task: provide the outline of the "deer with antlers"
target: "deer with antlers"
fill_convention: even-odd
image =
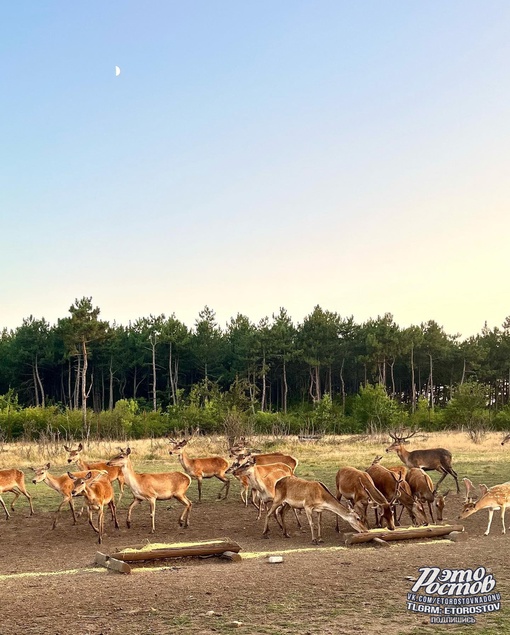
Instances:
[[[439,448],[408,451],[404,444],[418,432],[416,430],[407,436],[388,433],[394,442],[386,449],[387,453],[392,451],[396,452],[402,462],[409,468],[418,467],[426,471],[438,471],[441,476],[435,487],[435,492],[441,483],[447,475],[451,475],[455,480],[458,494],[460,491],[457,474],[452,467],[452,455],[450,451],[443,448]]]
[[[501,510],[502,532],[504,535],[506,532],[505,521],[505,512],[507,507],[510,506],[510,481],[505,483],[488,488],[479,499],[475,501],[468,497],[470,489],[466,483],[467,494],[461,514],[459,515],[459,519],[464,519],[477,512],[483,509],[488,509],[489,513],[488,525],[484,535],[489,535],[494,511]]]
[[[92,528],[98,535],[98,543],[101,544],[103,540],[104,530],[104,506],[108,505],[111,511],[114,524],[116,529],[119,529],[116,512],[114,491],[106,471],[99,471],[94,474],[91,470],[81,477],[78,477],[71,472],[66,473],[73,485],[71,494],[73,498],[82,494],[85,498],[88,510],[88,521]],[[96,528],[93,522],[93,511],[98,511],[98,523]]]
[[[106,461],[92,462],[84,460],[82,455],[83,449],[83,445],[80,441],[77,448],[73,449],[64,444],[64,449],[69,455],[67,460],[68,464],[75,463],[79,470],[84,471],[94,470],[106,471],[110,482],[118,481],[120,491],[117,503],[120,503],[123,495],[124,487],[124,479],[121,468],[111,466],[110,467]]]
[[[199,502],[201,501],[202,493],[202,480],[215,477],[224,483],[217,496],[218,501],[222,498],[221,494],[224,489],[226,490],[223,498],[226,499],[228,495],[230,484],[230,479],[224,475],[229,467],[229,463],[223,458],[219,456],[214,456],[202,458],[190,458],[184,448],[188,443],[190,439],[183,439],[180,442],[174,439],[169,439],[172,447],[169,451],[169,455],[177,455],[184,471],[192,478],[197,479],[198,488]]]
[[[14,493],[14,498],[12,501],[10,506],[12,511],[14,511],[14,504],[20,495],[23,494],[29,502],[30,510],[30,515],[34,514],[32,498],[26,489],[24,473],[20,470],[14,468],[0,470],[0,502],[6,514],[6,520],[11,518],[1,494],[8,492]]]
[[[413,525],[427,524],[426,516],[421,501],[416,499],[412,494],[411,489],[408,484],[400,474],[386,468],[378,463],[383,457],[376,457],[372,463],[366,471],[371,477],[375,485],[382,494],[390,500],[394,500],[393,510],[395,518],[395,524],[399,524],[404,508],[406,509]],[[401,511],[397,521],[396,505],[402,505]],[[376,523],[377,521],[377,509],[376,511]],[[394,494],[397,489],[398,495]]]
[[[189,527],[189,516],[192,506],[191,501],[187,498],[186,493],[191,483],[190,476],[177,471],[164,473],[139,473],[134,471],[130,458],[131,450],[129,447],[125,449],[120,449],[120,453],[108,461],[108,466],[121,467],[125,481],[132,491],[134,498],[129,507],[126,522],[130,529],[132,511],[135,506],[146,500],[150,503],[151,533],[155,533],[155,513],[157,500],[168,500],[175,498],[185,506],[179,520],[180,526]]]
[[[347,466],[338,470],[336,477],[336,499],[341,502],[342,497],[346,498],[352,505],[354,509],[359,515],[363,523],[368,524],[367,513],[368,505],[371,504],[376,510],[380,510],[381,514],[381,520],[384,519],[389,530],[395,530],[393,507],[395,501],[398,496],[398,486],[394,484],[393,495],[389,501],[384,495],[376,486],[372,478],[368,473],[353,467]],[[337,516],[336,530],[339,531]]]
[[[272,505],[266,517],[263,535],[267,539],[269,532],[269,518],[279,511],[282,530],[285,537],[290,537],[286,528],[284,516],[289,507],[295,509],[304,509],[308,519],[314,544],[322,543],[320,516],[323,511],[329,511],[340,517],[351,525],[358,532],[366,531],[367,527],[356,511],[345,506],[340,502],[336,498],[323,483],[316,481],[310,481],[293,476],[286,476],[277,481],[275,488],[275,494]],[[314,519],[314,513],[318,519],[317,524]]]

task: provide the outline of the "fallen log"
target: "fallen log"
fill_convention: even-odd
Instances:
[[[402,529],[395,529],[394,531],[382,530],[348,534],[345,540],[346,545],[358,544],[373,541],[375,538],[386,541],[405,540],[431,538],[446,536],[452,532],[464,532],[464,527],[460,525],[452,525],[450,526],[437,526],[420,528]]]
[[[156,548],[151,548],[151,545],[147,545],[140,549],[128,549],[111,554],[111,557],[120,560],[129,562],[134,561],[153,560],[184,557],[195,556],[205,556],[220,555],[226,552],[232,552],[237,554],[241,549],[239,544],[229,539],[224,540],[208,541],[193,543],[170,544]]]

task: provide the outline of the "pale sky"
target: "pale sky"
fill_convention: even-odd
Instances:
[[[55,322],[66,315],[75,298],[91,295],[103,319],[123,324],[149,314],[174,314],[191,328],[205,304],[214,310],[221,327],[239,312],[256,322],[284,307],[297,324],[317,305],[361,322],[390,311],[402,327],[434,319],[449,332],[468,336],[501,324],[510,311],[507,284],[510,255],[510,5],[508,1],[308,0],[194,0],[86,0],[28,0],[4,3],[0,24],[0,217],[3,236],[0,251],[0,327],[16,328],[29,315]]]

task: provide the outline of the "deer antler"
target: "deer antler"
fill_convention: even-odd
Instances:
[[[381,456],[377,456],[373,459],[372,464],[373,465],[377,464],[381,461],[383,457]]]

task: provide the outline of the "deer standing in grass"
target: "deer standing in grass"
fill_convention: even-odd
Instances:
[[[151,521],[151,533],[155,533],[155,513],[157,500],[168,500],[175,498],[185,506],[179,520],[179,526],[188,527],[189,521],[189,516],[192,506],[191,501],[187,498],[186,493],[191,483],[191,477],[178,471],[162,473],[139,473],[134,471],[130,457],[132,450],[128,447],[113,458],[108,461],[108,466],[121,467],[125,481],[132,491],[134,498],[128,509],[126,524],[129,529],[131,525],[131,517],[133,508],[145,500],[149,502]]]
[[[58,516],[61,509],[68,502],[73,518],[73,524],[77,524],[77,521],[72,494],[74,482],[67,473],[60,476],[54,476],[49,471],[51,465],[48,463],[43,466],[36,468],[30,468],[35,474],[32,480],[34,485],[43,482],[52,489],[61,495],[63,499],[55,514],[53,522],[52,529],[56,529]],[[73,473],[75,477],[80,478],[84,477],[88,471],[82,471]],[[93,475],[101,474],[98,470],[93,470]]]
[[[14,511],[14,504],[20,495],[23,494],[29,502],[30,510],[30,515],[34,514],[32,499],[30,495],[26,490],[24,473],[20,470],[14,468],[0,470],[0,502],[6,514],[6,520],[11,518],[4,501],[1,496],[2,493],[10,492],[14,494],[14,498],[12,501],[10,506],[12,511]]]
[[[510,506],[510,481],[500,485],[496,485],[490,488],[476,501],[466,497],[464,505],[461,513],[458,519],[464,519],[477,512],[483,509],[488,509],[489,513],[488,525],[484,535],[489,534],[493,516],[494,510],[501,510],[502,532],[504,535],[506,533],[505,520],[505,512],[507,507]]]
[[[452,456],[451,452],[443,448],[439,448],[409,451],[405,447],[405,443],[416,434],[416,430],[408,436],[400,436],[389,433],[394,442],[386,449],[386,452],[395,451],[401,460],[408,468],[417,467],[421,468],[426,471],[437,471],[442,475],[435,487],[434,492],[449,473],[455,480],[458,494],[460,491],[457,474],[452,467]]]
[[[263,535],[267,539],[269,532],[269,518],[274,515],[280,510],[280,520],[284,537],[290,537],[287,531],[284,517],[288,508],[299,509],[304,509],[308,519],[314,544],[322,543],[320,516],[322,512],[329,511],[340,517],[350,524],[357,532],[367,531],[366,527],[358,513],[340,503],[323,483],[316,481],[310,481],[293,476],[286,476],[277,481],[275,488],[275,494],[272,505],[266,517]],[[318,518],[317,524],[314,519],[314,513]]]
[[[224,475],[230,466],[227,460],[219,456],[215,456],[191,459],[184,448],[188,444],[189,440],[185,439],[179,442],[174,439],[170,439],[172,447],[169,451],[170,455],[177,455],[184,471],[192,478],[196,478],[198,486],[199,502],[201,501],[202,493],[202,479],[215,477],[224,483],[217,496],[218,501],[222,498],[221,493],[226,488],[225,494],[223,498],[226,499],[228,495],[231,480]]]
[[[110,467],[106,461],[92,462],[84,460],[82,456],[83,446],[81,441],[75,450],[65,445],[64,448],[69,455],[67,460],[68,464],[75,463],[80,471],[84,471],[93,470],[106,471],[108,475],[108,479],[112,482],[117,480],[120,492],[117,503],[120,503],[123,495],[124,487],[124,479],[121,468],[111,466]]]
[[[114,522],[115,528],[119,530],[119,525],[117,520],[115,502],[114,503],[115,496],[113,488],[106,472],[99,472],[95,474],[90,471],[82,477],[78,477],[69,471],[67,475],[73,483],[72,496],[84,495],[88,510],[88,521],[94,531],[99,534],[98,543],[102,543],[104,532],[104,506],[109,505]],[[97,511],[98,515],[98,523],[97,528],[93,522],[93,511]]]

